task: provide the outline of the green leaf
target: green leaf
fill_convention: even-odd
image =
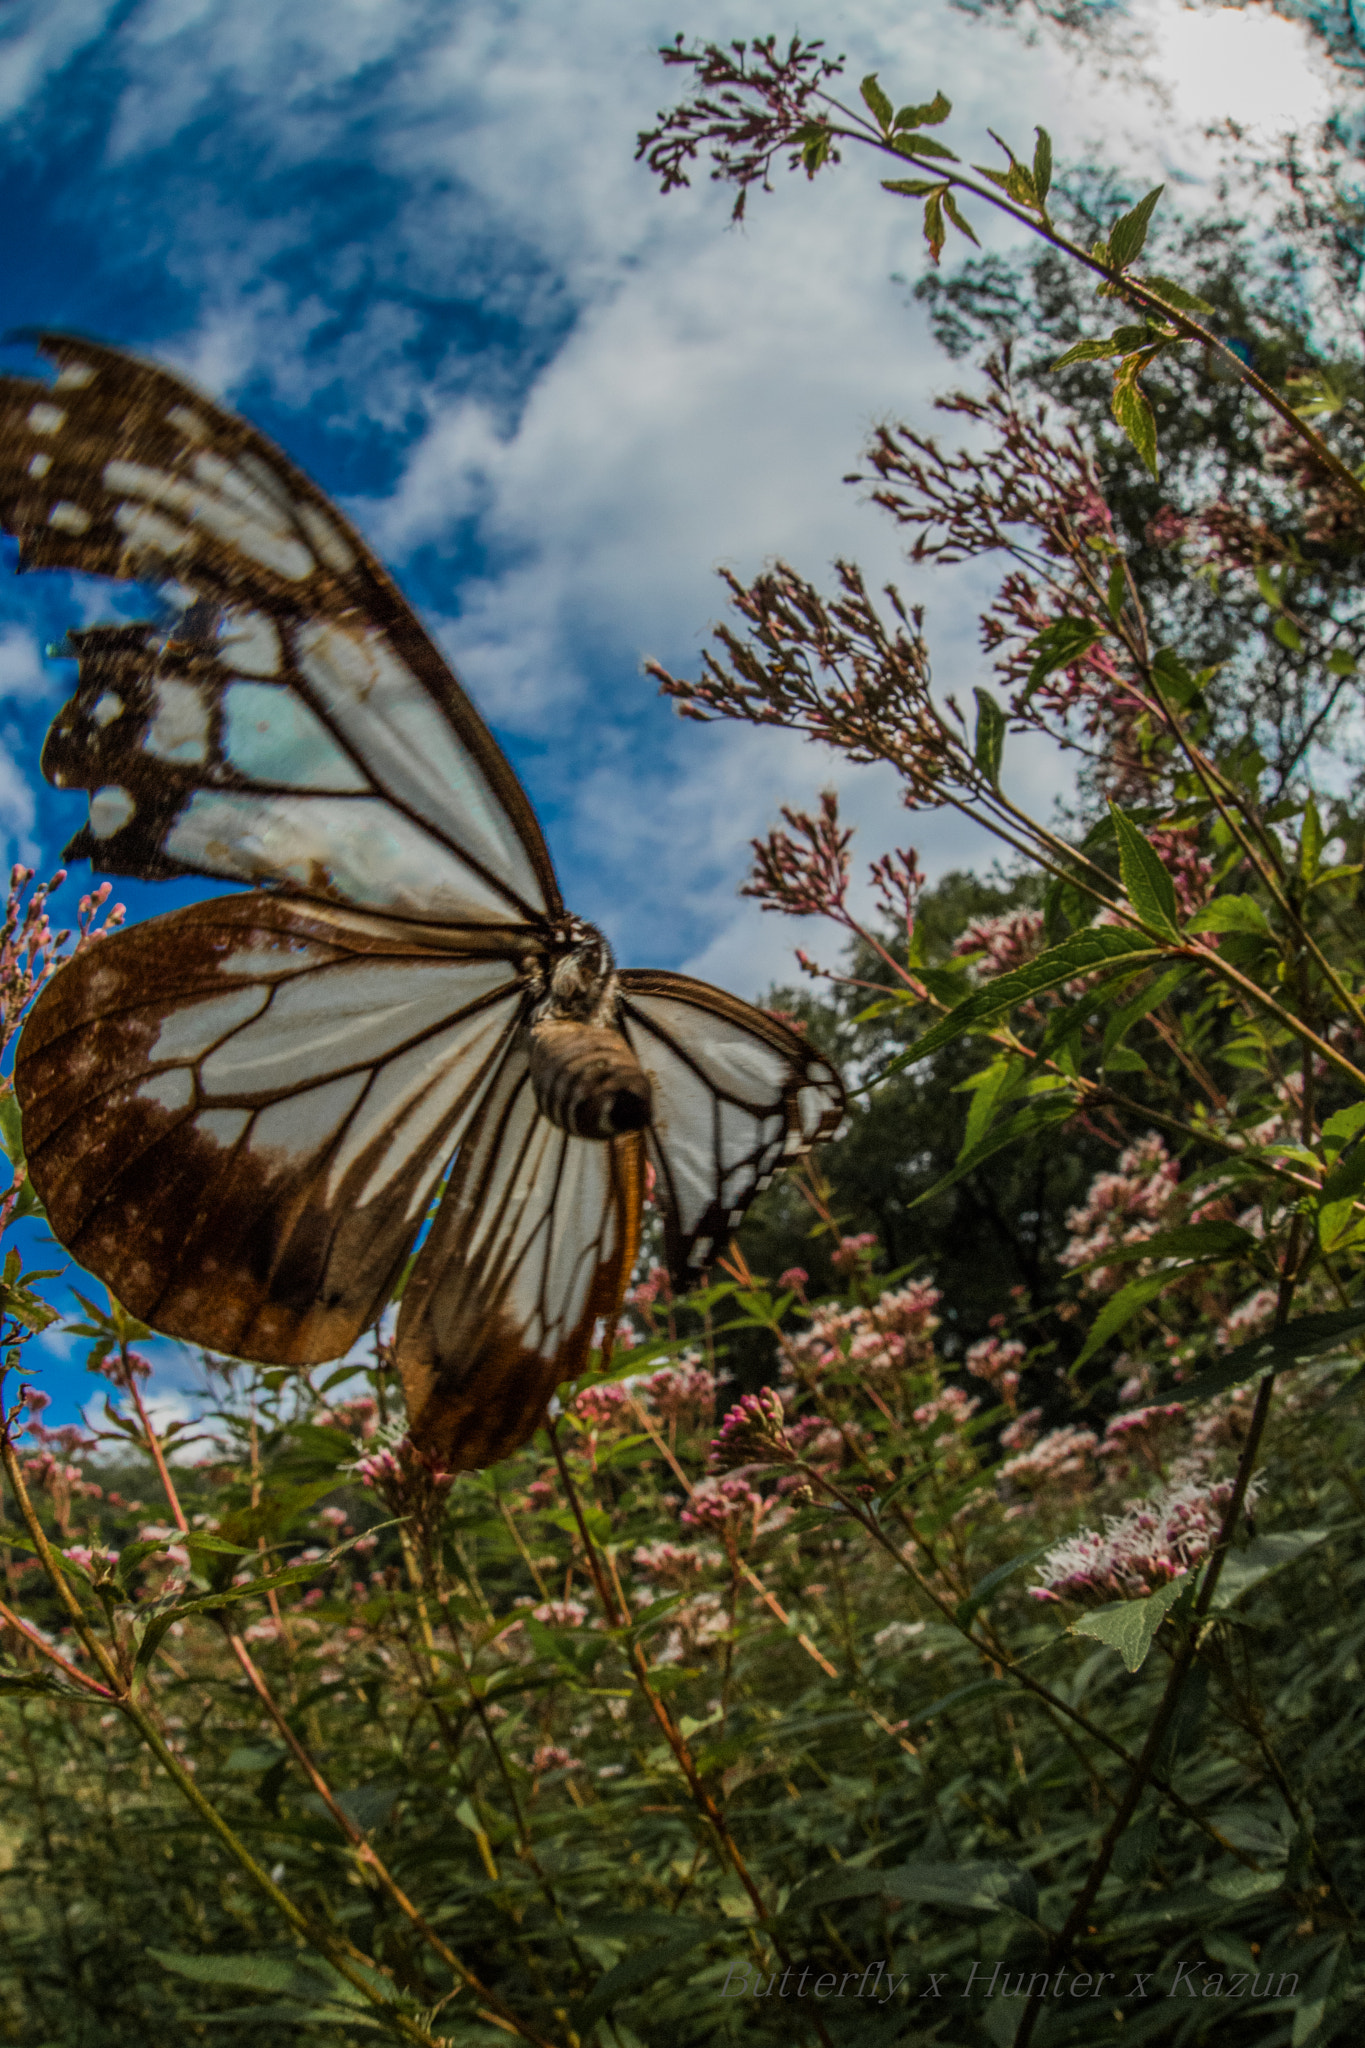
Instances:
[[[893,137],[893,147],[901,154],[913,157],[927,156],[932,159],[941,159],[954,162],[959,161],[955,153],[936,138],[916,133],[900,133]]]
[[[798,132],[797,139],[801,148],[802,165],[810,178],[829,160],[832,146],[832,134],[826,122],[815,122]]]
[[[1192,673],[1171,648],[1163,647],[1157,651],[1152,660],[1154,677],[1165,695],[1182,708],[1188,705],[1199,693],[1216,672],[1215,668],[1205,668],[1196,675]]]
[[[940,181],[920,179],[881,180],[882,189],[901,195],[919,197],[932,192],[942,194],[945,189]]]
[[[1141,1242],[1110,1247],[1074,1271],[1081,1271],[1090,1266],[1103,1266],[1151,1258],[1160,1259],[1175,1258],[1191,1265],[1242,1256],[1252,1256],[1259,1248],[1259,1240],[1249,1231],[1232,1222],[1209,1221],[1159,1232]]]
[[[1007,725],[1006,713],[985,688],[977,687],[973,692],[978,707],[974,741],[974,761],[994,789],[999,788],[1000,770]]]
[[[1130,1674],[1140,1669],[1150,1651],[1160,1624],[1190,1584],[1190,1575],[1186,1573],[1159,1588],[1149,1596],[1108,1605],[1087,1613],[1074,1624],[1076,1633],[1097,1639],[1118,1650]]]
[[[683,1921],[672,1939],[624,1958],[600,1978],[582,2004],[574,2009],[574,2027],[580,2037],[588,2037],[599,2019],[609,2013],[618,2000],[654,1984],[673,1963],[718,1933],[716,1926],[709,1920]]]
[[[1032,170],[1033,182],[1040,208],[1044,206],[1052,182],[1053,156],[1051,139],[1047,130],[1041,127],[1035,127],[1036,142]]]
[[[1044,629],[1027,645],[1025,652],[1032,655],[1027,690],[1029,695],[1055,670],[1071,666],[1088,652],[1089,648],[1104,637],[1103,630],[1088,619],[1064,615]]]
[[[1319,1205],[1337,1202],[1359,1193],[1365,1186],[1365,1141],[1360,1141],[1343,1154],[1324,1181],[1319,1194]]]
[[[1074,1375],[1106,1343],[1123,1329],[1152,1300],[1162,1293],[1171,1283],[1173,1275],[1167,1272],[1144,1276],[1129,1283],[1107,1303],[1091,1328],[1081,1352],[1070,1369]]]
[[[950,219],[960,232],[976,246],[980,246],[979,240],[967,219],[962,213],[951,190],[945,186],[943,193],[943,205]]]
[[[934,1199],[996,1153],[1013,1144],[1021,1142],[1058,1123],[1065,1122],[1075,1113],[1076,1103],[1070,1088],[1063,1083],[1049,1100],[1031,1103],[994,1130],[968,1151],[963,1152],[950,1170],[908,1205],[907,1214]]]
[[[1002,1863],[942,1863],[925,1861],[875,1869],[842,1867],[821,1873],[797,1887],[788,1902],[786,1912],[819,1907],[841,1899],[886,1895],[907,1903],[933,1904],[960,1911],[993,1912],[1009,1907],[1033,1919],[1037,1910],[1037,1887],[1029,1872]],[[993,1687],[998,1681],[985,1681]]]
[[[1175,281],[1163,276],[1150,275],[1137,281],[1160,296],[1167,304],[1183,312],[1207,315],[1212,315],[1216,308]]]
[[[1050,368],[1055,371],[1077,362],[1085,362],[1111,358],[1124,352],[1115,336],[1083,340],[1075,344],[1052,362]]]
[[[1326,836],[1322,830],[1322,818],[1318,813],[1318,808],[1310,791],[1304,810],[1304,826],[1300,832],[1300,873],[1307,883],[1314,883],[1318,877],[1318,867],[1322,861],[1322,845]]]
[[[1365,1102],[1358,1102],[1336,1112],[1325,1121],[1322,1127],[1322,1135],[1328,1155],[1335,1156],[1365,1125]]]
[[[1135,964],[1160,957],[1147,939],[1137,932],[1114,926],[1089,927],[1076,933],[1027,964],[997,977],[971,994],[888,1066],[886,1075],[916,1063],[971,1030],[993,1022],[1020,1003],[1128,957]]]
[[[1365,1306],[1300,1317],[1232,1351],[1176,1390],[1183,1405],[1191,1406],[1261,1373],[1285,1371],[1352,1339],[1365,1328]]]
[[[877,74],[873,73],[863,78],[860,89],[861,96],[885,136],[892,128],[895,116],[893,105],[879,86]]]
[[[1111,267],[1122,271],[1137,257],[1145,243],[1152,213],[1164,189],[1164,185],[1153,189],[1128,213],[1115,222],[1108,239],[1108,257]]]
[[[1106,589],[1106,611],[1116,627],[1119,623],[1127,593],[1127,581],[1124,558],[1120,555],[1114,561],[1111,567]]]
[[[1272,632],[1276,640],[1288,650],[1292,652],[1302,651],[1303,640],[1300,628],[1286,615],[1282,614],[1273,621]]]
[[[918,128],[923,125],[940,125],[952,112],[952,104],[942,92],[938,91],[931,102],[902,108],[895,115],[894,125],[895,129]]]
[[[926,196],[924,211],[923,232],[928,245],[932,262],[937,266],[946,236],[942,207],[942,187]]]
[[[1273,937],[1270,925],[1259,903],[1248,894],[1220,895],[1201,908],[1190,920],[1186,928],[1188,932],[1249,932],[1265,938]]]
[[[1026,1551],[996,1567],[985,1575],[958,1604],[954,1612],[954,1619],[960,1628],[968,1630],[976,1614],[1009,1578],[1044,1554],[1050,1546],[1045,1543]]]
[[[1134,379],[1120,376],[1115,385],[1111,401],[1111,409],[1116,422],[1127,436],[1146,467],[1154,478],[1158,475],[1157,441],[1155,417],[1149,400]]]
[[[362,1993],[321,1957],[270,1953],[215,1955],[178,1953],[149,1948],[145,1952],[173,1973],[200,1983],[234,1986],[278,1994],[289,1993],[305,1998],[326,1997],[347,2004],[360,2003]],[[397,1990],[391,1980],[360,1962],[351,1965],[389,2004],[395,2001]]]
[[[1145,924],[1172,939],[1179,939],[1178,907],[1172,878],[1146,837],[1121,808],[1111,802],[1109,807],[1118,842],[1121,873],[1125,891],[1135,911]]]
[[[1128,1031],[1169,998],[1194,970],[1187,966],[1177,966],[1150,982],[1110,1017],[1106,1025],[1103,1047],[1103,1057],[1107,1062]]]
[[[1258,1537],[1243,1547],[1232,1551],[1224,1562],[1212,1604],[1215,1610],[1232,1605],[1254,1586],[1272,1574],[1290,1565],[1329,1538],[1331,1531],[1324,1527],[1274,1533]]]

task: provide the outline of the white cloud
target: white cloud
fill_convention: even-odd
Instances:
[[[31,632],[17,624],[0,626],[0,699],[21,703],[41,702],[52,698],[55,690],[53,675],[44,667],[40,646]]]

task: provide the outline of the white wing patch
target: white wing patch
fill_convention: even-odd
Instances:
[[[548,907],[521,839],[482,771],[409,670],[378,631],[351,631],[328,620],[302,624],[293,635],[298,667],[322,709],[360,754],[377,788],[495,875],[506,879],[521,898],[543,913]]]
[[[629,975],[622,977],[626,1034],[653,1084],[655,1109],[648,1140],[664,1202],[670,1262],[683,1271],[704,1265],[718,1242],[738,1226],[748,1205],[781,1165],[833,1130],[842,1111],[843,1091],[831,1069],[792,1038],[788,1050],[757,1011],[752,1029],[744,1023],[744,1008],[697,985],[678,982],[678,995],[660,993],[656,975],[648,992],[633,986]]]
[[[381,799],[255,795],[196,790],[166,836],[165,852],[188,867],[248,883],[292,883],[305,893],[334,897],[355,906],[409,917],[442,919],[455,924],[507,922],[508,904],[502,893]]]

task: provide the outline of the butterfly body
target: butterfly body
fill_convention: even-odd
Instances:
[[[674,973],[617,970],[603,934],[566,911],[533,810],[488,730],[380,565],[332,504],[261,435],[161,369],[73,337],[43,336],[55,383],[0,377],[0,525],[19,536],[22,567],[69,567],[159,585],[171,616],[73,633],[78,688],[49,731],[42,766],[56,787],[89,792],[89,817],[66,856],[146,880],[196,874],[240,889],[120,933],[77,957],[45,987],[21,1036],[15,1071],[31,1178],[60,1240],[153,1328],[237,1356],[300,1366],[346,1353],[405,1279],[395,1342],[415,1442],[448,1468],[486,1464],[531,1434],[556,1383],[581,1372],[598,1330],[616,1317],[639,1245],[645,1169],[652,1166],[673,1283],[688,1286],[775,1171],[838,1125],[844,1098],[835,1072],[789,1028],[733,997]]]

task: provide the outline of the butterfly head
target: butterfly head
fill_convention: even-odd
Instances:
[[[611,950],[603,934],[581,919],[566,918],[556,932],[557,948],[543,961],[540,1000],[533,1011],[530,1031],[531,1077],[540,1109],[550,1120],[579,1137],[605,1140],[643,1129],[653,1116],[652,1086],[619,1028],[618,982]]]

